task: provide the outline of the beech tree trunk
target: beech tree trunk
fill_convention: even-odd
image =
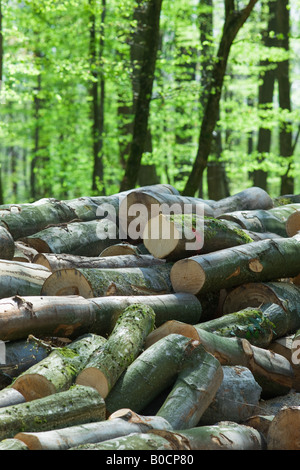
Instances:
[[[177,430],[184,429],[188,429],[197,426],[202,416],[213,400],[223,380],[223,371],[219,361],[204,349],[202,345],[200,345],[191,351],[190,356],[186,359],[184,364],[171,391],[156,415],[165,419],[171,424],[172,428]]]
[[[268,210],[265,210],[237,211],[220,215],[218,218],[234,222],[240,225],[241,228],[256,232],[268,232],[275,233],[283,237],[288,237],[287,227],[287,223],[289,216],[300,209],[300,203],[295,203],[293,204],[288,204],[275,207]]]
[[[50,430],[73,425],[83,424],[87,422],[101,421],[105,419],[105,404],[102,398],[97,391],[90,387],[86,387],[77,385],[66,391],[55,394],[28,402],[10,406],[4,408],[0,408],[0,440],[15,437],[17,433],[27,431],[34,432]]]
[[[173,292],[170,277],[171,266],[167,264],[163,266],[154,266],[142,268],[92,269],[70,269],[57,270],[49,276],[48,282],[44,282],[41,292],[42,295],[80,295],[87,298],[116,295],[116,296],[135,295],[165,294]]]
[[[146,225],[143,235],[143,240],[146,247],[151,254],[157,258],[171,261],[175,261],[198,254],[207,253],[252,242],[251,237],[242,230],[224,221],[212,218],[205,218],[192,214],[180,215],[160,215],[150,219]]]
[[[181,333],[192,340],[201,343],[208,352],[212,354],[219,360],[222,365],[237,365],[247,367],[252,373],[256,381],[261,386],[264,397],[269,398],[273,396],[286,394],[292,388],[293,380],[293,370],[289,361],[284,357],[269,350],[252,345],[249,341],[243,338],[234,337],[234,338],[225,337],[197,328],[190,325],[188,329],[182,329]],[[146,342],[146,346],[150,345],[148,351],[163,339],[178,334],[178,326],[173,334],[170,324],[166,337],[164,328],[157,329],[156,336],[152,338],[150,342]],[[192,330],[192,335],[189,334]]]
[[[221,422],[216,425],[210,426],[202,426],[178,432],[174,431],[151,431],[147,433],[134,433],[130,435],[105,441],[98,444],[87,444],[71,449],[76,450],[117,450],[121,447],[125,450],[144,450],[153,451],[162,450],[164,451],[169,450],[174,451],[179,450],[183,451],[198,450],[264,450],[266,446],[264,439],[258,431],[248,426],[235,423]]]
[[[153,429],[166,430],[171,429],[170,424],[162,418],[154,416],[142,416],[135,413],[128,409],[123,409],[110,416],[109,420],[92,423],[86,423],[79,426],[72,426],[60,429],[41,432],[22,432],[17,434],[17,438],[27,446],[29,450],[66,450],[72,447],[79,446],[86,444],[97,443],[118,437],[125,436],[129,434],[147,432]]]
[[[75,222],[49,227],[28,237],[22,238],[22,241],[30,246],[39,252],[46,253],[69,253],[74,255],[93,256],[98,256],[106,247],[116,243],[118,239],[118,231],[116,223],[108,219],[95,220],[84,222]]]
[[[12,388],[8,387],[3,389],[0,392],[0,408],[2,408],[14,405],[21,403],[23,403],[26,401],[24,396],[18,391]]]
[[[51,271],[42,266],[33,264],[7,260],[0,260],[0,298],[10,297],[17,294],[22,296],[27,295],[40,295],[41,289],[46,279],[51,275]]]
[[[248,418],[259,411],[259,402],[262,389],[255,380],[252,373],[248,368],[240,366],[222,366],[223,376],[223,380],[214,397],[211,403],[203,414],[198,425],[203,425],[214,424],[221,421],[229,421],[238,423],[242,423]]]
[[[299,433],[300,425],[300,406],[288,406],[290,407],[285,407],[279,410],[272,421],[269,428],[267,438],[267,450],[300,450],[300,431]]]
[[[55,348],[47,357],[30,368],[16,378],[12,385],[13,388],[21,393],[25,398],[27,402],[69,389],[82,369],[85,367],[95,350],[104,346],[106,341],[103,337],[89,334],[76,340],[64,348]]]
[[[119,379],[109,394],[106,399],[106,406],[109,414],[113,413],[121,408],[129,408],[138,413],[165,389],[174,383],[178,373],[181,369],[184,360],[199,343],[183,336],[174,334],[166,337],[154,344],[143,352],[136,359],[126,370]]]
[[[237,247],[230,248],[211,253],[196,256],[177,261],[173,266],[171,272],[171,280],[173,288],[175,292],[181,291],[196,294],[220,290],[234,287],[249,282],[271,281],[271,280],[296,276],[300,271],[300,258],[299,253],[300,239],[299,235],[291,238],[269,239]]]
[[[82,385],[90,386],[95,388],[104,399],[113,387],[122,373],[135,359],[141,352],[144,345],[145,338],[153,330],[155,319],[155,313],[151,307],[140,304],[135,304],[126,308],[119,318],[113,330],[106,343],[94,352],[77,376],[76,383]]]
[[[193,324],[201,320],[202,308],[200,301],[192,294],[179,293],[175,294],[138,296],[133,295],[120,297],[112,296],[88,299],[78,296],[49,296],[41,297],[35,296],[22,298],[17,296],[12,298],[0,299],[0,340],[5,341],[13,341],[27,337],[31,334],[38,336],[59,336],[71,338],[76,338],[83,334],[90,333],[106,336],[111,333],[120,314],[130,305],[137,303],[141,303],[152,308],[155,312],[155,321],[156,327],[173,318]]]
[[[74,268],[87,268],[91,269],[98,268],[113,268],[136,267],[144,267],[163,264],[165,260],[160,260],[151,255],[136,255],[132,254],[116,256],[102,257],[95,257],[81,256],[66,254],[43,253],[39,253],[34,257],[33,262],[46,267],[53,272],[59,269]]]

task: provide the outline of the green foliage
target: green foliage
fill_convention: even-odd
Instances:
[[[44,197],[69,198],[91,194],[93,159],[91,84],[103,77],[105,84],[103,147],[104,174],[106,194],[118,192],[131,139],[133,112],[131,108],[133,98],[131,49],[136,22],[133,11],[140,2],[133,0],[106,0],[105,23],[101,24],[102,0],[9,0],[2,3],[4,48],[0,116],[0,156],[5,202],[23,202]],[[206,92],[204,74],[211,72],[224,21],[224,1],[215,0],[212,8],[207,0],[164,0],[161,16],[161,42],[157,59],[150,117],[151,147],[143,156],[142,164],[155,163],[161,182],[174,184],[179,190],[183,189],[196,154]],[[287,161],[280,157],[278,138],[280,130],[287,121],[295,137],[299,123],[299,94],[293,85],[293,111],[281,110],[278,105],[278,89],[275,90],[274,103],[264,108],[258,107],[258,87],[263,78],[264,71],[282,61],[290,59],[292,77],[296,86],[298,80],[299,20],[293,21],[290,40],[291,49],[287,52],[278,47],[265,47],[261,37],[267,26],[269,1],[261,0],[241,30],[232,47],[223,90],[218,128],[221,132],[222,148],[219,155],[213,149],[210,158],[225,163],[232,193],[252,184],[249,176],[253,170],[260,168],[268,172],[270,193],[276,195],[279,189],[279,176],[286,172]],[[104,39],[104,48],[100,59],[91,68],[90,45],[91,13],[95,14],[97,54],[100,46],[100,38]],[[256,152],[258,130],[261,126],[272,131],[272,150],[264,156]],[[200,42],[200,29],[211,10],[213,14],[213,31],[206,31],[206,38]],[[299,150],[296,146],[292,170],[295,177],[299,175]],[[290,4],[292,19],[300,0],[294,0]],[[254,148],[249,153],[248,146],[251,137]],[[277,33],[269,31],[271,37]]]

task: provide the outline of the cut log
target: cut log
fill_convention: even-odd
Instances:
[[[269,349],[274,352],[280,354],[286,358],[290,362],[294,372],[293,389],[298,392],[300,392],[300,353],[299,344],[300,346],[299,338],[297,341],[297,336],[292,334],[279,338],[275,340],[269,345]]]
[[[20,440],[11,438],[12,439],[4,439],[4,440],[0,442],[0,451],[3,450],[11,451],[22,450],[29,450],[27,446],[21,441]]]
[[[289,216],[286,222],[286,231],[288,236],[291,237],[292,237],[297,234],[300,230],[300,206],[299,204],[299,209],[294,212],[290,215]]]
[[[155,318],[155,312],[151,307],[140,304],[135,304],[126,308],[119,318],[114,328],[105,345],[97,349],[91,356],[82,370],[76,378],[76,383],[83,385],[94,387],[104,399],[106,397],[124,371],[135,359],[141,352],[147,335],[151,332],[154,326]]]
[[[159,194],[149,191],[133,191],[123,198],[120,204],[119,216],[120,238],[127,240],[134,244],[139,244],[142,240],[144,230],[147,222],[152,218],[157,216],[161,213],[165,214],[176,213],[174,214],[193,213],[200,215],[213,216],[213,211],[209,205],[201,199],[196,198],[164,193]]]
[[[199,346],[192,350],[190,356],[186,359],[174,385],[171,391],[157,413],[157,415],[163,418],[171,424],[172,428],[177,430],[193,428],[198,424],[202,416],[213,400],[223,380],[223,371],[220,362],[213,356],[207,352],[200,343]]]
[[[44,283],[41,291],[41,295],[50,295],[54,296],[65,295],[80,295],[85,298],[109,296],[112,295],[118,296],[133,295],[168,294],[173,292],[170,277],[171,264],[139,268],[95,269],[69,269],[57,270],[49,276],[48,281]]]
[[[234,287],[249,282],[265,282],[295,276],[300,273],[300,236],[296,236],[291,238],[284,238],[269,240],[264,240],[238,247],[234,247],[207,254],[199,255],[177,261],[173,266],[171,272],[171,281],[175,292],[187,292],[195,294],[221,290]]]
[[[244,229],[256,232],[268,232],[275,233],[283,237],[288,237],[287,228],[286,224],[288,219],[291,214],[300,209],[300,204],[288,204],[266,210],[238,211],[219,215],[217,218],[231,221],[239,224]]]
[[[174,383],[186,355],[190,354],[191,350],[195,348],[199,343],[192,340],[181,335],[172,334],[160,340],[144,351],[126,370],[119,379],[114,387],[106,398],[106,406],[109,414],[113,413],[121,408],[129,408],[138,413],[142,411],[152,400]]]
[[[12,260],[14,256],[15,251],[15,247],[14,240],[10,232],[4,227],[0,225],[0,259],[8,260]]]
[[[39,252],[46,253],[67,253],[75,255],[90,256],[98,256],[103,249],[113,244],[117,243],[118,237],[118,231],[116,223],[106,218],[105,219],[95,220],[84,222],[73,222],[49,227],[28,237],[21,238],[22,241]]]
[[[156,265],[162,265],[166,261],[157,259],[151,255],[125,255],[105,257],[89,257],[66,254],[40,253],[34,257],[33,262],[46,267],[53,272],[58,269],[79,268],[87,268],[91,269],[102,268],[110,268],[137,267],[144,267]]]
[[[155,312],[155,323],[157,327],[163,323],[173,318],[182,321],[193,324],[200,321],[202,310],[201,304],[197,298],[190,294],[179,293],[175,294],[138,296],[133,295],[124,297],[112,296],[88,299],[78,296],[47,296],[43,297],[31,296],[22,298],[17,296],[0,300],[0,340],[5,341],[13,341],[27,338],[30,333],[38,337],[49,336],[57,336],[75,338],[88,332],[104,336],[111,333],[119,316],[124,309],[135,303],[142,303],[151,307]]]
[[[16,261],[4,260],[0,260],[0,298],[9,297],[15,295],[39,295],[45,280],[51,275],[51,271],[42,266],[24,262],[24,263]]]
[[[62,201],[58,201],[54,200],[42,200],[32,204],[26,204],[18,206],[10,206],[0,212],[0,218],[1,224],[7,228],[15,241],[22,237],[26,237],[42,230],[47,226],[51,224],[56,224],[69,222],[77,217],[74,211],[63,202]]]
[[[34,257],[39,253],[33,248],[20,241],[15,241],[17,242],[14,242],[15,247],[13,259],[14,261],[29,262],[33,262]]]
[[[111,416],[109,420],[92,423],[88,423],[76,426],[43,432],[34,433],[30,432],[17,433],[16,438],[23,442],[31,450],[66,450],[72,447],[87,444],[96,443],[123,436],[133,433],[137,433],[146,432],[152,429],[166,430],[171,428],[170,424],[162,418],[154,416],[144,416],[138,415],[130,410],[120,410],[113,416]]]
[[[232,421],[237,423],[241,423],[259,411],[259,402],[262,390],[255,380],[253,375],[248,368],[240,366],[223,366],[223,380],[212,401],[201,417],[199,425],[205,425],[214,424],[221,421]]]
[[[267,447],[263,436],[255,429],[244,425],[231,422],[222,422],[212,426],[202,426],[178,432],[174,431],[166,431],[154,430],[147,433],[134,433],[130,435],[105,441],[97,444],[87,444],[70,449],[72,450],[109,450],[113,451],[120,450],[148,450],[152,451],[157,450],[187,451],[196,450],[263,450]],[[190,455],[182,456],[183,462],[188,463]],[[111,463],[113,463],[113,457],[111,457]]]
[[[3,389],[0,392],[0,408],[7,407],[13,405],[20,404],[18,403],[23,403],[26,401],[24,396],[19,392],[12,388],[8,387]]]
[[[195,327],[190,326],[189,330],[182,330],[188,337],[192,328],[195,328],[192,335],[193,341],[200,342],[208,352],[212,354],[219,360],[222,365],[229,365],[233,366],[237,365],[247,367],[252,373],[257,383],[261,386],[264,397],[269,398],[272,396],[284,395],[290,391],[292,387],[294,378],[293,370],[289,361],[284,357],[266,349],[255,346],[245,339],[236,337],[232,338],[221,336]],[[158,328],[155,337],[152,337],[150,341],[146,341],[145,345],[150,345],[146,352],[160,342],[163,338],[167,338],[174,334],[178,334],[178,324],[176,327],[176,333],[170,333],[171,329],[171,325],[169,325],[167,336],[164,336],[166,332],[163,328]],[[158,336],[160,331],[162,336]]]
[[[267,438],[267,450],[300,450],[300,406],[283,407],[275,416],[270,425]]]
[[[234,289],[228,293],[223,305],[223,313],[225,314],[241,310],[249,306],[256,308],[264,304],[278,304],[286,313],[286,320],[284,323],[284,316],[279,324],[279,316],[277,322],[277,336],[282,336],[295,331],[299,328],[300,310],[299,300],[300,294],[300,287],[288,282],[265,282],[263,283],[250,283],[244,284]],[[279,331],[279,325],[281,329]]]
[[[143,240],[146,247],[150,253],[156,257],[173,261],[192,256],[199,253],[207,253],[252,242],[253,240],[240,229],[234,227],[224,221],[212,218],[205,218],[192,214],[185,214],[165,215],[161,214],[156,217],[152,218],[147,222],[143,235]]]
[[[149,255],[149,252],[144,245],[145,244],[140,244],[136,246],[126,242],[121,242],[123,243],[118,243],[109,247],[105,248],[100,254],[101,257],[128,255]]]
[[[76,340],[66,347],[54,349],[47,357],[18,376],[12,385],[12,388],[18,391],[25,397],[26,401],[29,401],[48,396],[49,395],[67,390],[71,387],[80,371],[85,367],[95,350],[104,346],[106,339],[100,336],[89,334]]]
[[[266,210],[270,209],[274,207],[274,203],[272,199],[266,191],[261,188],[257,187],[250,187],[237,193],[233,195],[215,202],[212,206],[214,210],[214,216],[216,217],[222,214],[229,212],[245,210],[255,210],[261,209]]]
[[[265,441],[267,441],[267,437],[269,429],[271,423],[274,418],[274,415],[268,415],[270,416],[262,415],[254,415],[249,418],[242,424],[244,424],[253,428],[260,432],[264,437]]]
[[[10,406],[4,408],[0,408],[0,440],[13,437],[18,433],[27,431],[36,432],[57,429],[69,426],[82,424],[88,422],[100,421],[105,419],[105,404],[103,399],[95,389],[78,385],[70,388],[69,390],[28,402]]]

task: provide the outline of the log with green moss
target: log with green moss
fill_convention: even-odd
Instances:
[[[39,252],[46,253],[62,253],[86,256],[98,256],[103,249],[117,242],[118,238],[118,229],[116,223],[108,219],[99,219],[83,222],[72,222],[59,225],[50,226],[39,232],[27,237],[24,237],[20,240]]]
[[[151,255],[126,255],[103,257],[90,257],[65,254],[43,253],[38,253],[33,260],[34,263],[47,267],[52,272],[59,269],[74,268],[87,268],[91,269],[96,268],[113,268],[136,267],[144,267],[156,265],[161,265],[166,261],[157,259]]]
[[[210,450],[262,450],[266,449],[266,444],[262,435],[255,429],[245,425],[232,422],[221,422],[211,426],[203,426],[192,428],[187,430],[173,431],[154,430],[147,433],[134,433],[127,436],[112,439],[96,444],[87,444],[71,448],[71,450],[105,450],[109,451],[126,450],[141,450],[156,451],[160,450],[164,451],[168,450],[173,451]],[[179,461],[188,464],[189,460],[189,454],[184,455],[178,457]]]
[[[187,329],[175,323],[174,331],[171,324],[166,331],[163,326],[157,329],[155,337],[152,337],[151,341],[145,343],[146,347],[152,348],[161,341],[173,335],[178,335],[181,327],[181,334],[194,341],[200,342],[207,351],[212,354],[219,360],[222,365],[237,365],[247,367],[252,373],[257,383],[261,386],[264,397],[268,397],[283,395],[289,392],[293,385],[294,376],[293,369],[289,361],[284,357],[267,349],[261,348],[254,345],[244,338],[222,336],[191,325]]]
[[[152,400],[174,383],[186,357],[199,343],[181,335],[174,334],[163,338],[140,354],[130,366],[124,372],[106,398],[106,402],[107,410],[109,414],[113,413],[121,408],[129,408],[138,413],[142,411]]]
[[[167,264],[142,268],[127,268],[105,269],[99,268],[95,269],[81,268],[73,268],[58,270],[50,275],[48,281],[44,283],[41,292],[42,295],[80,295],[86,298],[107,296],[142,295],[166,294],[174,292],[173,291],[170,279],[171,264]]]
[[[16,206],[12,205],[8,206],[0,211],[0,219],[1,225],[7,228],[15,241],[22,237],[26,237],[45,229],[48,225],[55,224],[66,223],[76,218],[76,215],[72,208],[68,207],[64,202],[53,199],[36,201],[35,203]]]
[[[0,260],[0,298],[9,297],[15,295],[19,295],[23,296],[28,295],[39,295],[45,280],[51,275],[51,271],[45,267],[25,262],[21,262],[8,260]]]
[[[179,430],[192,428],[198,424],[203,414],[212,402],[223,380],[223,371],[220,363],[214,356],[207,352],[200,343],[198,347],[194,348],[189,356],[185,361],[179,373],[176,381],[166,399],[156,414],[169,422],[173,429]]]
[[[30,401],[63,391],[68,390],[75,381],[79,373],[86,365],[94,352],[105,345],[106,339],[100,336],[89,334],[77,339],[67,346],[55,348],[47,357],[18,376],[11,386],[25,397],[26,401]]]
[[[94,388],[76,385],[65,391],[27,402],[2,408],[0,408],[0,440],[13,437],[18,433],[26,431],[35,432],[57,429],[69,426],[104,420],[106,412],[105,404],[103,399]]]
[[[228,289],[249,282],[261,282],[269,281],[296,276],[300,271],[300,234],[291,238],[268,239],[240,246],[221,250],[216,252],[194,256],[177,261],[173,266],[171,272],[171,281],[175,292],[187,292],[195,294],[218,291],[222,289]]]
[[[141,304],[133,304],[125,309],[118,319],[114,328],[106,343],[92,354],[85,366],[76,378],[76,383],[93,387],[105,398],[113,387],[122,373],[135,359],[141,352],[143,348],[146,336],[153,330],[155,322],[155,312],[151,307]]]
[[[245,211],[241,210],[230,213],[224,213],[218,216],[218,218],[234,222],[240,225],[241,228],[256,232],[268,232],[275,233],[283,237],[288,237],[287,226],[287,221],[291,214],[300,209],[300,203],[295,203],[293,204],[289,204],[283,205],[266,210],[253,210]]]
[[[195,214],[183,214],[167,215],[161,214],[156,217],[150,219],[146,225],[143,235],[143,240],[146,247],[151,254],[158,258],[173,261],[195,255],[195,254],[213,252],[222,249],[241,245],[252,242],[252,238],[241,229],[234,226],[227,222],[212,218],[198,216]]]
[[[158,326],[172,318],[193,324],[199,322],[202,314],[202,307],[200,301],[192,294],[178,293],[176,294],[154,295],[107,296],[88,299],[78,296],[32,296],[24,297],[16,296],[0,300],[0,340],[5,341],[13,341],[25,339],[31,334],[39,337],[46,336],[57,336],[75,338],[88,332],[104,336],[111,333],[120,314],[130,305],[138,302],[153,308],[155,315],[155,325]]]
[[[117,412],[108,420],[92,423],[85,423],[79,426],[75,426],[42,432],[22,432],[17,434],[16,437],[27,446],[29,450],[66,450],[72,447],[87,444],[96,443],[123,436],[133,433],[147,432],[153,429],[167,430],[171,428],[170,424],[162,418],[155,416],[142,416],[135,413],[128,409],[122,409]]]

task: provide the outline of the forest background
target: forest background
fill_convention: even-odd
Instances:
[[[114,193],[140,185],[168,182],[186,195],[218,200],[253,185],[263,187],[273,196],[300,192],[300,74],[300,0],[5,0],[0,0],[0,152],[1,174],[0,203],[21,203],[47,197],[62,199]]]

